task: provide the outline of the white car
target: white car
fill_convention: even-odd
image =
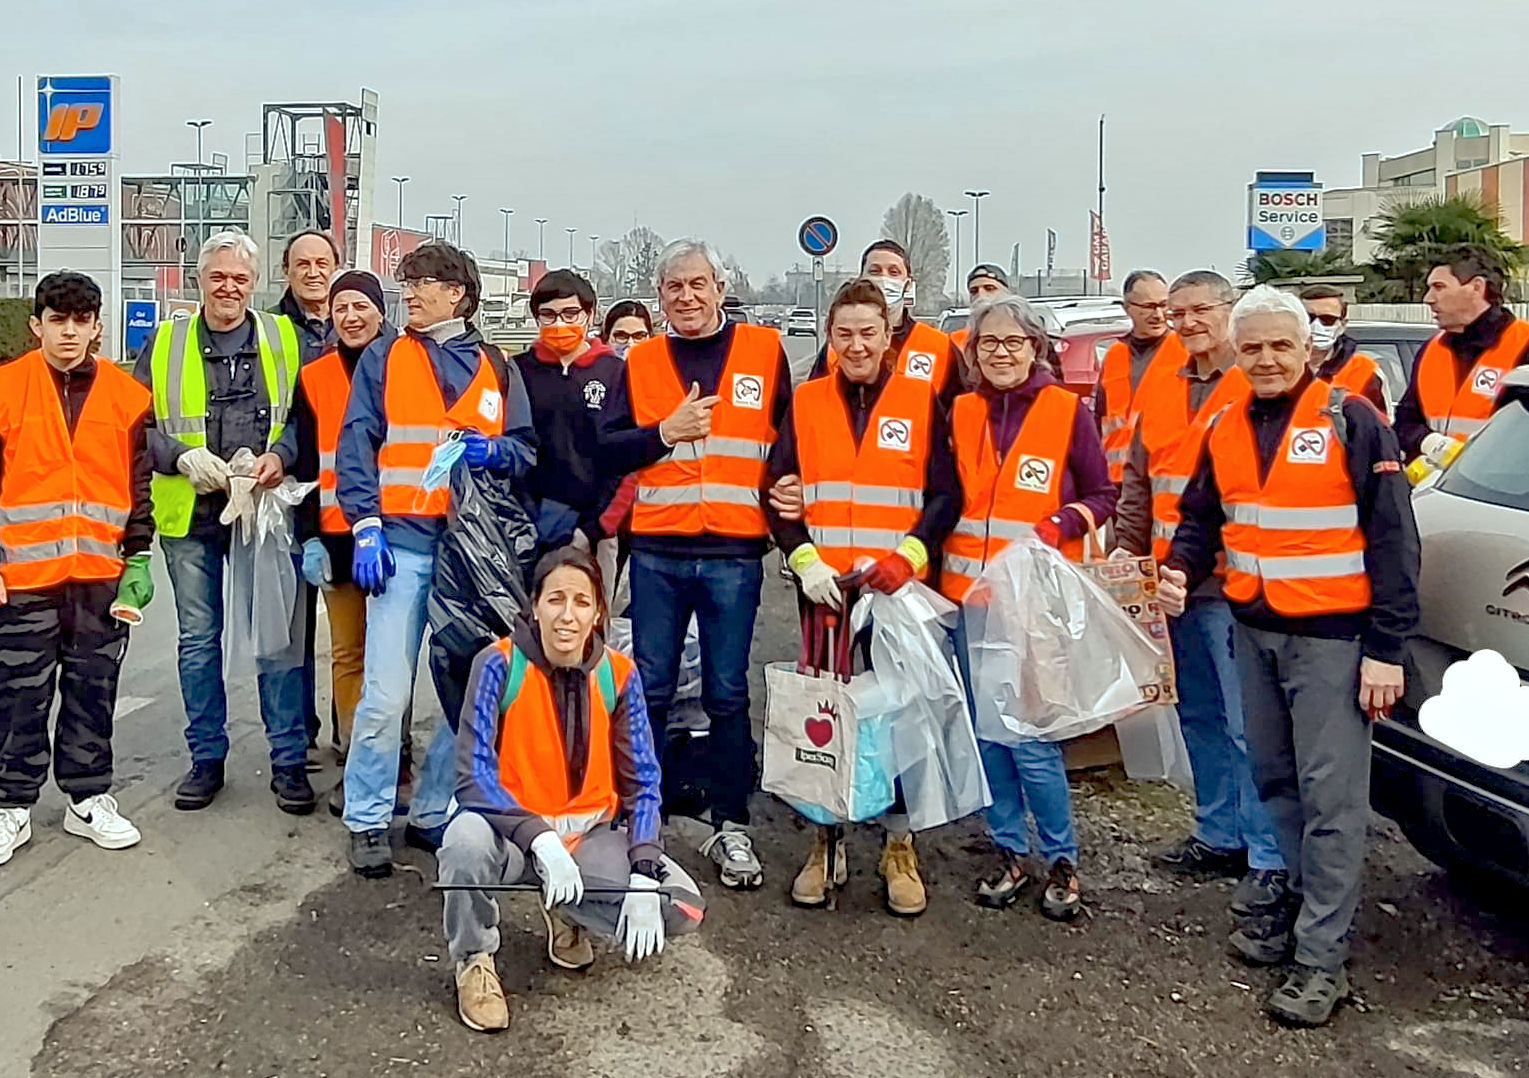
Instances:
[[[812,308],[798,308],[791,310],[786,320],[786,336],[802,335],[815,336],[817,332],[816,313]]]

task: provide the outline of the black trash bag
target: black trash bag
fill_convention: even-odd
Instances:
[[[514,622],[529,612],[528,582],[538,542],[534,521],[523,505],[513,480],[459,465],[451,471],[451,509],[437,551],[427,613],[434,643],[452,656],[471,660],[481,649],[510,634]]]

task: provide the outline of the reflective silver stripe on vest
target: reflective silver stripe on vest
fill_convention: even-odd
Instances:
[[[712,436],[705,440],[705,453],[709,456],[739,458],[755,461],[763,461],[769,458],[771,445],[750,439]]]
[[[425,468],[397,467],[389,467],[379,468],[379,487],[401,486],[414,487],[422,487],[425,472]]]
[[[1479,419],[1459,417],[1451,417],[1444,426],[1443,433],[1452,435],[1459,434],[1469,436],[1473,435],[1484,427],[1487,423],[1487,419]]]
[[[1358,525],[1357,508],[1353,506],[1309,508],[1273,507],[1251,503],[1223,504],[1223,512],[1227,523],[1256,526],[1263,529],[1280,531],[1352,528]]]
[[[334,471],[336,467],[336,453],[321,451],[319,454],[319,466],[321,471]]]
[[[906,532],[883,529],[829,527],[809,526],[809,532],[815,545],[832,548],[849,548],[894,550],[906,537]]]
[[[1112,464],[1118,463],[1123,464],[1128,460],[1129,455],[1129,451],[1127,447],[1117,447],[1107,450],[1106,455],[1107,461]]]
[[[758,491],[754,488],[710,482],[709,483],[658,487],[638,487],[638,504],[649,506],[697,505],[704,502],[735,504],[755,507],[759,506]]]
[[[946,553],[943,558],[943,566],[945,571],[975,578],[981,575],[986,566],[980,560],[963,557]]]
[[[1364,552],[1319,555],[1272,557],[1261,558],[1255,555],[1233,550],[1227,550],[1227,564],[1230,569],[1250,575],[1257,575],[1266,581],[1335,578],[1365,574]]]
[[[167,415],[155,418],[159,428],[168,436],[177,438],[187,435],[206,435],[207,415],[184,416],[183,392],[184,371],[188,361],[187,346],[197,317],[193,317],[171,319],[171,335],[168,356],[168,377],[165,393]]]
[[[337,505],[337,487],[321,485],[319,489],[319,503],[321,507],[329,507]],[[319,464],[321,472],[333,472],[336,467],[336,453],[321,451],[319,455]]]
[[[1153,476],[1150,480],[1151,493],[1155,495],[1164,493],[1176,495],[1182,495],[1186,489],[1189,481],[1187,478],[1170,476]]]
[[[119,528],[125,527],[129,516],[128,511],[93,503],[76,503],[71,501],[47,503],[0,509],[0,527],[57,520],[72,516],[78,516]]]
[[[59,559],[76,555],[90,555],[121,561],[120,548],[116,543],[106,543],[86,536],[62,540],[20,545],[6,545],[6,562],[15,564],[40,562]]]
[[[1151,535],[1154,540],[1160,540],[1171,543],[1175,537],[1178,525],[1174,523],[1165,523],[1154,520],[1151,529]]]
[[[953,534],[978,539],[998,538],[1011,541],[1032,537],[1034,533],[1034,525],[1026,523],[997,519],[981,520],[962,517],[953,530]]]
[[[837,481],[806,484],[804,490],[804,500],[809,505],[821,502],[847,502],[860,505],[883,507],[922,509],[924,502],[923,490],[915,491],[894,487],[864,485]]]
[[[293,392],[285,348],[285,342],[279,326],[277,315],[267,312],[254,312],[272,355],[278,385],[268,388],[268,396],[271,407],[271,425],[284,425],[288,419]],[[264,373],[264,362],[261,367]],[[269,392],[273,388],[275,393]]]
[[[427,444],[433,446],[441,441],[442,429],[434,426],[390,426],[384,444]]]

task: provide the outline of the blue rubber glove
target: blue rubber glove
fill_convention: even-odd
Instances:
[[[461,458],[471,469],[496,468],[502,464],[503,455],[499,442],[477,432],[469,431],[462,435],[463,450]]]
[[[301,569],[304,579],[313,587],[327,590],[333,580],[332,562],[328,551],[321,539],[315,537],[304,541],[302,548],[302,564]]]
[[[357,586],[375,598],[385,592],[387,580],[396,572],[395,561],[380,525],[371,525],[356,531],[352,574]]]

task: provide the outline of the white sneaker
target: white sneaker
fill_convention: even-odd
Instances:
[[[71,803],[66,810],[64,824],[65,832],[89,839],[103,849],[114,850],[130,847],[142,841],[140,831],[119,813],[117,803],[111,795],[105,793],[89,797],[77,804]]]
[[[753,850],[751,838],[744,826],[727,821],[701,845],[699,852],[708,857],[717,865],[721,884],[731,889],[756,889],[762,885],[762,868]]]
[[[30,808],[0,808],[0,865],[8,862],[17,848],[29,841],[31,836]]]

